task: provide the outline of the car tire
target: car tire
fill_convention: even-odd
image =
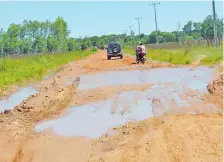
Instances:
[[[112,58],[109,56],[107,56],[107,59],[110,60]]]
[[[121,54],[120,59],[123,59],[123,55],[122,56]]]

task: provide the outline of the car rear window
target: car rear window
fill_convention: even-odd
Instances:
[[[116,46],[120,47],[120,44],[118,43],[111,43],[107,46],[110,48]]]

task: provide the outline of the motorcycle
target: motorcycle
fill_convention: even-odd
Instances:
[[[139,62],[143,62],[141,63],[144,64],[146,60],[145,57],[145,53],[143,53],[141,48],[137,48],[136,51],[136,63],[139,64]]]

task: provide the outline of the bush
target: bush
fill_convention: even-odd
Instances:
[[[87,49],[87,44],[86,43],[82,43],[81,46],[81,50],[83,51]]]
[[[91,51],[98,51],[98,48],[97,47],[93,47],[92,46]]]

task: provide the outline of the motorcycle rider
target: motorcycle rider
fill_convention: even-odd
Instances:
[[[139,42],[138,46],[137,46],[136,50],[139,48],[141,48],[142,52],[144,55],[143,59],[144,58],[146,61],[146,49],[144,45],[143,46],[142,42]]]

